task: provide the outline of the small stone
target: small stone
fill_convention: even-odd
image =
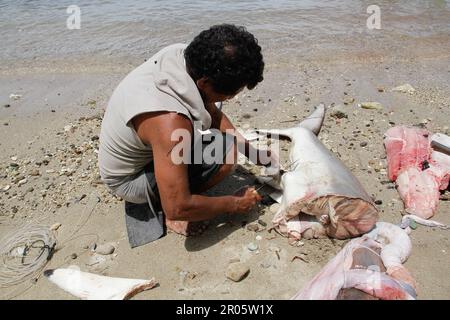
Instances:
[[[73,133],[74,131],[74,127],[71,125],[67,125],[65,126],[64,127],[64,131],[67,132],[71,132]]]
[[[386,89],[382,87],[378,87],[377,90],[379,92],[384,92],[385,90]]]
[[[16,156],[12,156],[14,157],[11,157],[12,162],[13,161],[17,161],[18,157]]]
[[[50,228],[51,231],[55,231],[59,229],[60,228],[62,224],[60,223],[54,223]]]
[[[31,170],[29,174],[31,175],[29,176],[39,176],[40,174],[39,170],[38,169],[34,169],[32,170]]]
[[[238,262],[239,263],[233,263],[229,265],[226,271],[226,277],[235,282],[237,282],[241,281],[247,276],[250,271],[249,267],[246,264]]]
[[[9,190],[11,187],[10,185],[6,185],[2,190],[5,192]]]
[[[261,241],[262,239],[263,238],[259,235],[257,235],[255,239],[258,241]]]
[[[259,218],[258,222],[261,226],[266,227],[267,225],[267,223],[260,219]]]
[[[381,205],[382,204],[382,200],[376,200],[375,203],[377,205]]]
[[[381,103],[375,102],[363,102],[359,104],[360,107],[364,109],[368,109],[383,110],[383,105]]]
[[[70,257],[72,258],[70,259],[77,259],[77,257],[78,257],[76,253],[72,253]]]
[[[248,231],[257,232],[258,232],[260,227],[259,226],[257,223],[251,223],[247,225],[246,228]]]
[[[13,93],[9,95],[9,98],[12,100],[18,100],[23,96],[19,94],[15,94]]]
[[[250,243],[249,243],[247,247],[249,251],[256,251],[258,249],[258,245],[252,242]]]
[[[355,99],[352,97],[348,97],[344,99],[343,98],[343,102],[346,106],[347,105],[354,103]]]
[[[368,145],[368,143],[366,142],[361,142],[360,145],[362,147],[364,147]]]
[[[412,230],[416,230],[417,229],[417,225],[416,221],[415,221],[411,219],[410,220],[409,226]]]
[[[10,167],[14,168],[18,168],[19,166],[19,164],[15,163],[10,163]]]
[[[115,247],[110,244],[106,243],[107,244],[99,245],[95,250],[95,252],[102,255],[108,255],[112,254],[115,250]]]
[[[331,115],[332,117],[337,119],[348,118],[348,116],[345,109],[342,105],[337,105],[332,108]]]
[[[29,187],[27,190],[28,193],[30,193],[34,191],[34,188],[33,187]]]
[[[414,87],[411,85],[407,83],[408,84],[401,85],[392,89],[392,91],[396,92],[407,93],[411,94],[415,92],[416,91]]]
[[[28,182],[26,178],[24,179],[23,179],[18,182],[18,186],[21,186],[27,183]]]

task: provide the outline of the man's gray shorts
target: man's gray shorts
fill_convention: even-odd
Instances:
[[[163,213],[154,172],[153,161],[143,171],[132,177],[116,188],[113,192],[125,200],[125,217],[128,236],[130,244],[132,248],[146,244],[162,237],[166,232]],[[201,164],[188,164],[188,171],[189,183],[191,192],[195,192],[215,175],[221,167],[222,163],[214,163],[210,164],[202,162]],[[223,152],[224,158],[231,150],[235,142],[235,137],[231,135],[223,133],[215,136],[215,140],[211,142],[202,142],[202,150],[214,143],[223,146]],[[219,142],[217,139],[223,139]]]

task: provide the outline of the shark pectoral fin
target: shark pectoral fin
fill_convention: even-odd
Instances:
[[[296,126],[291,128],[283,129],[259,129],[254,131],[260,134],[269,135],[274,139],[280,139],[284,137],[288,137],[292,140],[295,133],[296,129],[300,127],[311,131],[316,135],[318,135],[320,131],[325,115],[326,108],[324,104],[319,104],[321,105],[316,106],[314,111],[305,119]]]
[[[279,140],[285,137],[292,139],[292,130],[290,129],[259,129],[255,131],[259,134],[268,135],[273,139],[279,139]]]
[[[304,120],[297,126],[302,127],[311,131],[315,134],[318,135],[322,126],[323,121],[325,116],[325,111],[326,109],[324,104],[319,104],[321,105],[316,106],[314,111]]]

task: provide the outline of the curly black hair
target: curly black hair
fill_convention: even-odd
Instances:
[[[202,31],[198,36],[196,36],[186,49],[184,54],[188,71],[191,76],[195,81],[203,77],[207,77],[210,80],[215,91],[222,94],[235,94],[242,88],[246,86],[250,90],[263,80],[264,63],[261,48],[258,44],[257,39],[243,27],[229,24],[214,25],[210,29]]]

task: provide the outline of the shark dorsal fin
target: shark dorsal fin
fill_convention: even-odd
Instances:
[[[297,126],[305,128],[311,131],[315,134],[318,135],[322,126],[325,114],[325,105],[323,104],[319,104],[321,105],[316,106],[314,111],[304,120]]]

